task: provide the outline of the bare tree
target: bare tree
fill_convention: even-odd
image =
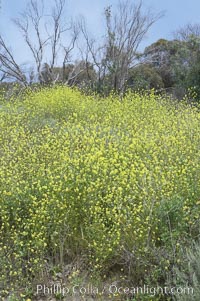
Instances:
[[[99,76],[99,80],[104,81],[105,78],[109,78],[111,88],[123,94],[128,76],[128,70],[136,64],[138,56],[138,48],[150,28],[164,13],[155,14],[150,10],[144,12],[142,0],[137,4],[133,4],[130,0],[125,1],[119,1],[116,11],[113,11],[112,7],[110,6],[105,9],[105,19],[106,23],[105,34],[105,38],[101,46],[96,46],[96,41],[90,38],[83,21],[81,24],[81,29],[87,45],[87,49],[91,56],[92,60],[98,71]]]
[[[1,71],[3,68],[2,69],[2,64],[0,64],[0,84],[1,83],[7,78],[7,73],[3,71]]]
[[[63,16],[64,14],[65,0],[55,0],[55,4],[51,12],[51,20],[50,25],[51,31],[50,33],[48,29],[46,24],[46,30],[48,34],[50,42],[51,54],[50,62],[48,70],[49,70],[49,76],[53,82],[56,82],[58,79],[63,81],[64,79],[65,69],[66,63],[70,62],[70,55],[75,46],[75,43],[78,37],[78,32],[76,26],[76,25],[72,20],[68,26],[64,23]],[[63,67],[62,78],[60,78],[60,74],[54,72],[55,70],[55,66],[58,55],[59,53],[61,58],[62,55],[62,64]],[[63,44],[62,39],[62,35],[67,32],[71,32],[71,38],[67,45]],[[62,54],[61,53],[60,49],[61,51],[62,49]]]
[[[54,4],[50,9],[50,13],[46,13],[44,4],[44,0],[30,0],[25,10],[19,17],[14,19],[14,23],[21,33],[26,45],[32,54],[33,64],[32,68],[28,68],[30,72],[25,75],[25,73],[22,69],[22,67],[18,65],[11,52],[9,47],[5,43],[2,36],[0,42],[0,71],[21,82],[26,83],[30,83],[37,79],[41,83],[45,83],[46,81],[54,83],[58,80],[62,80],[59,73],[55,73],[55,68],[58,57],[60,62],[63,62],[63,70],[68,62],[69,62],[71,53],[75,46],[78,35],[78,32],[72,20],[68,26],[64,22],[64,16],[65,0],[54,0]],[[62,41],[66,39],[67,32],[72,34],[71,40],[66,43]],[[34,74],[38,77],[34,79]]]
[[[82,60],[85,61],[85,66],[89,66],[89,62],[95,68],[97,75],[97,80],[96,84],[97,88],[97,91],[102,92],[103,87],[104,85],[104,81],[106,74],[106,67],[104,63],[103,63],[105,56],[105,42],[103,41],[98,41],[98,42],[92,37],[91,37],[87,28],[85,18],[84,20],[83,16],[79,23],[80,31],[82,32],[83,38],[85,42],[85,47],[83,47],[83,45],[79,46],[79,52],[81,55]]]
[[[163,14],[161,13],[154,15],[150,10],[146,11],[143,10],[143,4],[141,0],[138,4],[134,4],[128,0],[124,2],[119,1],[117,10],[114,14],[111,7],[109,7],[105,10],[106,24],[106,54],[105,63],[111,75],[112,85],[114,89],[123,93],[125,88],[127,78],[129,69],[135,65],[138,61],[138,48],[150,28]]]
[[[54,66],[55,65],[56,59],[58,52],[58,47],[60,46],[61,34],[68,30],[65,28],[62,21],[63,11],[65,3],[65,0],[55,0],[55,7],[53,7],[51,16],[52,18],[53,27],[52,34],[49,34],[49,36],[51,43],[51,61],[50,66],[52,70]]]
[[[2,81],[6,78],[14,79],[20,82],[24,85],[26,86],[28,83],[25,74],[22,69],[22,67],[18,65],[11,51],[8,46],[7,46],[5,41],[1,35],[0,36],[0,70],[2,75],[1,80]]]
[[[66,65],[71,63],[71,54],[74,48],[78,38],[79,34],[79,28],[77,24],[72,22],[71,27],[71,32],[72,32],[70,41],[66,47],[66,45],[62,45],[63,52],[64,54],[62,62],[62,81],[69,83],[70,79],[70,77],[67,78],[69,79],[65,79],[65,77]]]
[[[34,70],[40,83],[49,82],[54,83],[58,80],[64,80],[68,83],[73,81],[79,74],[86,70],[89,78],[89,68],[94,67],[98,75],[97,84],[98,89],[102,89],[106,81],[111,88],[123,94],[125,88],[129,70],[137,61],[138,56],[137,51],[139,46],[145,35],[154,22],[158,20],[162,14],[155,15],[150,11],[143,11],[142,0],[137,4],[133,4],[130,0],[120,1],[116,11],[113,11],[112,7],[105,8],[105,18],[104,39],[97,41],[90,37],[84,20],[81,21],[78,26],[72,22],[67,27],[64,22],[65,0],[54,0],[54,4],[48,15],[45,11],[44,0],[30,0],[26,10],[18,18],[13,21],[22,34],[25,42],[32,55],[34,65],[28,77],[22,67],[17,64],[10,50],[6,45],[3,39],[0,40],[0,55],[1,71],[13,78],[25,84],[34,80]],[[71,74],[72,78],[65,79],[65,72],[67,64],[72,64],[72,53],[75,47],[79,47],[80,62],[85,60],[84,64],[75,63],[73,72]],[[81,30],[85,43],[85,48],[81,47],[77,44],[78,36]],[[56,72],[56,66],[58,59],[62,66],[62,77],[60,71]],[[66,37],[67,33],[71,33],[71,38],[66,44]]]
[[[22,13],[20,18],[17,18],[13,20],[15,24],[20,30],[27,45],[32,54],[36,68],[39,81],[42,83],[44,81],[42,75],[42,66],[44,58],[44,51],[47,46],[51,36],[47,35],[44,39],[42,36],[44,25],[44,4],[43,0],[40,3],[36,0],[30,0],[26,10]],[[34,32],[34,37],[32,36]]]
[[[183,41],[187,41],[192,37],[200,37],[200,24],[190,24],[190,23],[188,24],[174,32],[173,34],[176,39]]]

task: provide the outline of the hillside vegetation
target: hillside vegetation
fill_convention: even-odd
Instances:
[[[58,267],[61,272],[68,263],[79,262],[77,269],[86,271],[90,275],[108,276],[111,270],[122,274],[124,278],[135,284],[147,283],[163,285],[173,278],[174,269],[184,264],[184,249],[199,238],[200,198],[200,114],[197,108],[186,107],[184,101],[172,106],[169,100],[150,94],[127,93],[121,102],[117,96],[111,95],[105,99],[95,96],[86,96],[75,90],[64,87],[44,88],[37,92],[26,92],[24,96],[9,102],[2,100],[0,108],[0,289],[5,295],[12,290],[23,289],[44,278],[49,272],[49,266]]]

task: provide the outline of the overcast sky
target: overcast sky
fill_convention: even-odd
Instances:
[[[188,23],[200,23],[200,0],[143,0],[144,6],[146,8],[151,8],[156,13],[161,11],[165,11],[165,16],[155,23],[149,32],[148,35],[142,45],[143,48],[154,42],[160,38],[171,39],[172,37],[172,32],[184,25]],[[27,61],[28,56],[28,52],[22,43],[20,35],[12,23],[10,19],[17,17],[25,8],[29,0],[0,0],[1,4],[0,17],[0,29],[9,45],[11,45],[15,52],[18,62],[22,63]],[[75,17],[81,15],[85,16],[88,26],[91,30],[91,32],[96,32],[100,34],[103,23],[103,11],[105,7],[111,4],[113,7],[117,5],[118,0],[66,0],[67,3],[66,8],[66,16],[68,17],[72,16]],[[50,7],[50,3],[54,0],[44,0]],[[134,4],[136,0],[132,0]]]

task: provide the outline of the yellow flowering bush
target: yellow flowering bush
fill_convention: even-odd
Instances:
[[[0,281],[0,287],[15,287],[21,285],[22,278],[31,283],[44,270],[47,261],[62,265],[78,256],[83,256],[91,272],[96,270],[105,271],[118,262],[128,271],[132,273],[137,281],[152,272],[156,273],[156,268],[166,268],[166,272],[178,260],[180,246],[199,236],[200,200],[200,115],[197,108],[188,107],[183,103],[172,105],[168,101],[151,93],[142,95],[129,92],[121,102],[114,94],[104,99],[94,96],[87,96],[76,90],[61,86],[53,88],[45,88],[35,92],[27,91],[22,97],[10,102],[1,100],[0,109]]]

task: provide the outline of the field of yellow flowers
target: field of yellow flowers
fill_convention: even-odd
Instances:
[[[28,91],[20,98],[7,102],[2,99],[0,105],[0,291],[4,292],[30,284],[36,279],[42,278],[49,263],[61,268],[78,257],[89,272],[107,275],[111,269],[123,270],[124,276],[136,284],[147,280],[152,283],[164,283],[175,267],[183,261],[185,248],[200,235],[199,221],[200,213],[200,114],[197,108],[188,107],[182,102],[175,105],[152,92],[144,95],[128,93],[121,102],[114,94],[102,99],[96,96],[85,96],[78,91],[65,87],[55,87],[33,92]]]

